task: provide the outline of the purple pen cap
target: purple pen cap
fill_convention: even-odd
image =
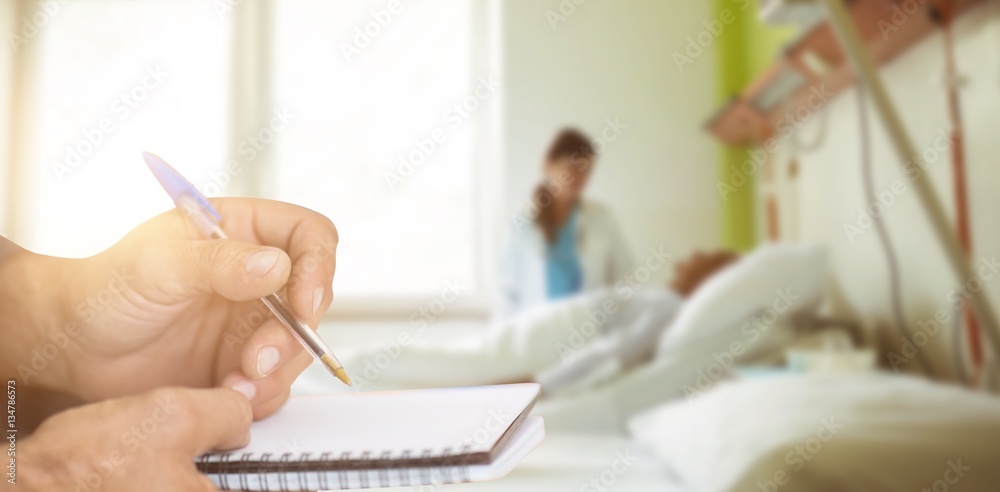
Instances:
[[[143,158],[151,172],[176,205],[181,197],[186,195],[194,199],[218,221],[222,218],[207,199],[188,181],[173,168],[161,158],[149,152],[144,151],[142,154]]]

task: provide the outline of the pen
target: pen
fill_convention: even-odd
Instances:
[[[162,159],[149,152],[143,152],[143,159],[159,183],[170,196],[177,208],[182,211],[205,236],[211,239],[225,239],[228,237],[219,225],[221,217],[207,199],[188,181]],[[292,314],[285,301],[275,292],[260,299],[275,316],[295,337],[299,342],[337,378],[349,386],[351,381],[343,367],[318,334],[297,320]]]

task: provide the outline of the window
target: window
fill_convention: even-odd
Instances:
[[[428,298],[452,280],[469,287],[467,301],[481,300],[493,228],[481,225],[496,193],[487,189],[491,119],[499,96],[497,71],[484,61],[483,2],[472,0],[441,2],[287,0],[272,2],[182,0],[130,1],[78,0],[59,3],[15,56],[26,72],[9,73],[21,104],[12,111],[28,137],[17,144],[14,180],[3,191],[18,194],[2,232],[34,251],[63,256],[87,256],[107,248],[136,225],[171,206],[139,158],[144,149],[161,155],[208,195],[258,195],[300,204],[330,216],[342,231],[336,287],[338,299]],[[15,15],[31,18],[48,6],[48,2],[16,1]],[[235,162],[244,173],[227,170]]]
[[[337,279],[338,295],[411,295],[439,291],[444,279],[457,279],[465,285],[476,283],[476,211],[474,142],[476,127],[472,112],[454,106],[475,95],[477,79],[474,69],[470,1],[418,2],[293,0],[277,3],[274,51],[274,102],[294,115],[288,130],[275,138],[274,164],[269,178],[275,197],[319,210],[335,220],[341,233]]]
[[[48,254],[77,257],[94,254],[110,246],[133,227],[171,205],[166,195],[149,193],[156,186],[140,157],[142,149],[162,153],[193,181],[224,165],[228,100],[229,27],[199,0],[141,2],[84,0],[71,2],[23,2],[22,18],[38,24],[36,35],[21,37],[17,56],[23,56],[21,66],[30,67],[30,73],[13,74],[22,81],[17,97],[22,100],[14,125],[25,125],[18,155],[24,159],[10,165],[18,170],[8,191],[19,193],[19,209],[13,210],[19,227],[12,231],[14,239],[31,249]]]

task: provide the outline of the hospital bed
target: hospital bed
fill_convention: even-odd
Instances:
[[[875,373],[823,376],[793,374],[734,380],[722,376],[693,395],[684,395],[683,386],[697,384],[697,376],[719,361],[719,352],[750,333],[757,338],[733,362],[733,366],[779,360],[786,349],[803,343],[821,347],[828,339],[850,340],[849,334],[837,331],[808,335],[796,331],[794,316],[779,317],[752,332],[740,329],[740,320],[761,315],[761,303],[773,303],[776,289],[791,289],[797,309],[784,310],[788,315],[811,311],[823,293],[823,258],[813,250],[767,249],[712,279],[690,299],[671,322],[650,362],[636,367],[612,364],[612,370],[598,371],[578,387],[567,386],[540,402],[533,413],[546,418],[547,437],[544,443],[508,476],[491,484],[449,485],[447,490],[613,490],[617,491],[770,490],[933,490],[939,480],[953,480],[949,466],[972,466],[976,472],[963,476],[964,490],[996,490],[1000,475],[991,464],[1000,442],[1000,399],[911,377]],[[813,434],[824,418],[846,416],[849,426],[834,439],[820,442]],[[318,381],[329,376],[307,372],[295,386],[301,391],[325,391],[331,388]],[[819,446],[804,467],[789,451],[815,443]],[[387,371],[420,368],[399,357]],[[475,364],[477,355],[460,351],[459,364]],[[570,327],[579,326],[581,309],[569,309]],[[443,361],[436,370],[457,381],[469,374],[450,375]],[[633,463],[623,466],[621,454],[638,456]],[[526,333],[514,332],[503,335],[517,340]],[[542,339],[544,349],[551,349],[553,339]]]

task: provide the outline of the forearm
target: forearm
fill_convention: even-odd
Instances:
[[[4,380],[14,379],[20,384],[56,390],[65,388],[68,374],[66,362],[60,353],[68,343],[68,338],[63,342],[59,334],[75,328],[66,322],[65,310],[58,297],[64,283],[65,260],[37,255],[22,249],[4,239],[0,239],[0,376]]]

